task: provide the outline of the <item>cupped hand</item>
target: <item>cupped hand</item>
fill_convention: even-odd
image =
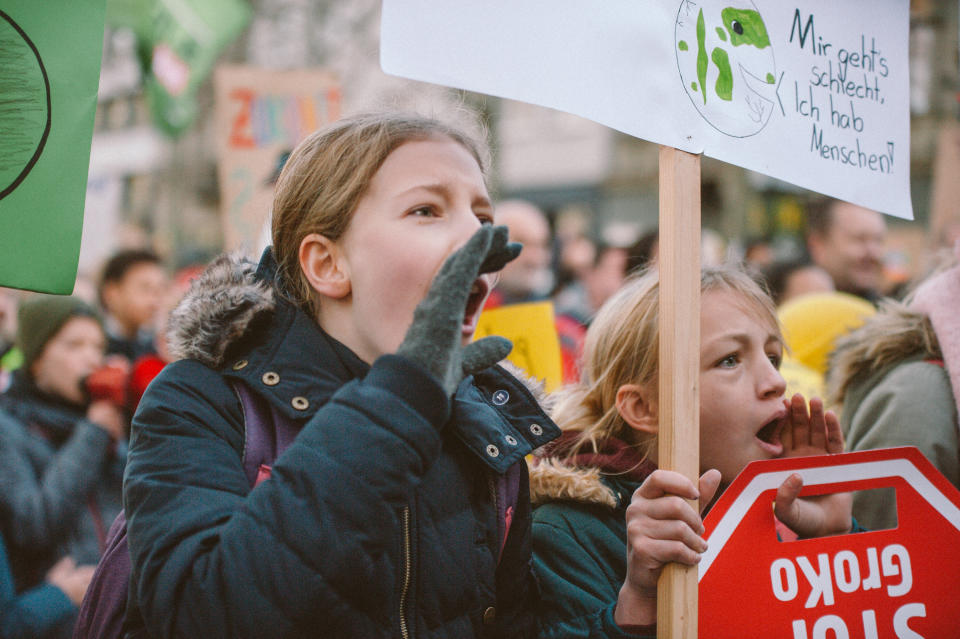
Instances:
[[[476,231],[466,244],[450,255],[437,273],[426,296],[415,309],[413,321],[396,353],[419,364],[432,373],[440,382],[448,396],[452,395],[463,378],[497,363],[507,356],[512,348],[512,343],[504,337],[490,336],[461,347],[463,315],[473,284],[479,275],[498,270],[520,254],[520,244],[508,242],[508,227],[485,225]]]
[[[837,493],[823,496],[799,497],[803,484],[802,476],[793,472],[778,489],[774,504],[774,512],[776,517],[801,537],[816,537],[849,532],[852,525],[852,495],[848,493]],[[844,446],[839,420],[833,411],[825,411],[821,398],[811,398],[808,411],[807,404],[802,395],[796,393],[792,398],[783,400],[787,410],[787,424],[783,431],[784,457],[810,456],[842,453]]]
[[[783,401],[788,413],[784,416],[787,422],[781,436],[784,447],[784,457],[791,457],[843,453],[844,443],[839,420],[833,411],[825,410],[821,399],[816,397],[809,399],[809,412],[803,395],[798,393]]]

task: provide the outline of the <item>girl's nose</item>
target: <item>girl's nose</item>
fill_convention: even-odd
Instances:
[[[476,217],[472,210],[467,210],[456,215],[455,230],[451,238],[452,242],[451,245],[453,250],[456,250],[463,246],[476,232],[482,225],[480,219]]]
[[[779,397],[783,395],[786,388],[786,384],[785,380],[779,371],[765,356],[762,375],[759,386],[759,392],[762,397]]]

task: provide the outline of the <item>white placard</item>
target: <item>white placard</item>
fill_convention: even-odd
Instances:
[[[909,188],[910,142],[909,135],[908,0],[812,0],[801,4],[772,0],[601,0],[494,0],[451,2],[441,0],[383,0],[381,62],[386,73],[548,106],[582,116],[643,139],[710,156],[891,215],[913,219]]]

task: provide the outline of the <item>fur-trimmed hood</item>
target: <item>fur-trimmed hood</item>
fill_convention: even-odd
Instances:
[[[608,436],[592,443],[584,441],[584,432],[571,428],[544,449],[529,463],[532,501],[536,504],[551,501],[570,501],[616,508],[625,507],[636,487],[656,469],[656,464],[647,457],[642,448],[613,436]]]
[[[238,253],[229,253],[216,258],[191,285],[188,291],[170,315],[166,335],[171,353],[175,359],[193,359],[213,368],[222,367],[227,350],[244,335],[256,318],[274,310],[276,292],[265,275],[273,263],[272,256],[265,255],[259,270],[257,264]]]
[[[858,330],[837,343],[827,381],[834,405],[841,404],[850,385],[910,357],[937,360],[942,360],[949,375],[954,396],[960,411],[960,324],[957,313],[960,296],[960,240],[951,254],[943,253],[939,255],[940,266],[908,297],[906,304],[886,299],[880,306],[880,312]]]
[[[606,506],[612,509],[617,507],[620,500],[615,492],[601,480],[600,470],[596,468],[576,468],[566,465],[557,459],[532,457],[528,459],[531,501],[535,505],[552,501],[569,501]]]
[[[858,329],[838,340],[830,362],[826,385],[829,390],[828,404],[835,407],[842,407],[847,391],[853,384],[909,358],[939,359],[941,354],[937,337],[926,315],[908,308],[905,304],[891,300],[883,300],[879,312]]]

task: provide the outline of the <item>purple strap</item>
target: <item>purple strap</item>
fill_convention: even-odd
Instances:
[[[147,636],[140,619],[130,628],[125,627],[131,563],[127,541],[126,518],[121,510],[106,535],[106,547],[79,610],[78,620],[74,628],[73,639],[112,638],[142,639]],[[241,402],[245,425],[244,470],[251,487],[256,484],[258,476],[269,476],[268,472],[261,473],[261,468],[269,469],[278,455],[292,443],[299,430],[295,422],[287,418],[267,401],[254,393],[243,382],[233,381],[233,386]]]
[[[251,486],[256,485],[262,466],[270,467],[278,456],[292,443],[299,431],[298,425],[284,415],[264,398],[256,394],[245,384],[238,380],[231,380],[232,385],[240,400],[244,416],[245,432],[245,441],[243,459],[244,471]]]
[[[109,529],[105,551],[98,564],[79,611],[73,635],[74,639],[86,639],[90,637],[122,637],[131,566],[126,533],[126,521],[122,510],[117,516]]]

